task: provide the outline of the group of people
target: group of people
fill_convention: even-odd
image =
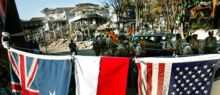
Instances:
[[[196,34],[188,36],[187,36],[184,40],[180,34],[176,34],[175,36],[166,36],[166,39],[164,40],[160,37],[155,37],[152,41],[151,37],[138,39],[134,39],[134,41],[131,41],[131,37],[129,35],[128,37],[124,35],[119,35],[116,42],[110,35],[100,35],[93,39],[93,48],[96,53],[96,56],[102,55],[105,56],[113,56],[130,57],[134,56],[143,57],[150,52],[145,49],[150,47],[146,46],[146,43],[153,43],[155,45],[159,46],[154,48],[160,52],[159,56],[170,55],[181,55],[206,54],[217,53],[217,41],[216,37],[213,37],[213,32],[210,31],[208,37],[202,41],[197,39],[198,35]],[[177,37],[175,39],[177,40],[173,41],[172,39],[173,37]]]
[[[186,43],[184,48],[183,49],[183,54],[187,55],[194,54],[210,54],[217,53],[217,41],[216,37],[213,36],[213,31],[209,31],[208,34],[209,36],[207,37],[201,42],[197,39],[197,35],[196,34],[191,36],[187,36],[186,39]]]
[[[135,52],[132,50],[134,50],[134,46],[133,45],[126,36],[122,35],[120,35],[117,39],[117,41],[114,41],[113,37],[109,35],[102,35],[95,37],[93,40],[93,48],[96,54],[96,56],[102,55],[105,56],[133,56]]]

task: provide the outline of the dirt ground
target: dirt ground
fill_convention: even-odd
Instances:
[[[58,45],[51,45],[47,47],[47,50],[46,47],[41,47],[40,50],[45,53],[47,52],[47,54],[58,55],[69,55],[70,53],[70,51],[68,45],[69,42],[64,42],[63,44],[59,44],[60,42],[59,43],[58,41]],[[77,50],[78,55],[93,56],[95,56],[95,53],[93,49],[92,48],[91,41],[82,41],[80,42],[76,42],[77,48],[78,46],[78,52]]]

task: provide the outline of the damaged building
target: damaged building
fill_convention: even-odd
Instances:
[[[96,4],[86,3],[80,3],[82,4],[78,4],[74,7],[69,7],[51,8],[46,8],[42,10],[42,12],[45,16],[44,25],[44,27],[43,27],[45,31],[49,31],[53,33],[53,36],[51,37],[58,38],[65,38],[68,36],[69,32],[71,32],[75,33],[76,30],[79,30],[83,36],[88,37],[92,37],[93,35],[93,34],[98,26],[103,24],[106,23],[109,18],[109,7],[107,6],[100,6]]]

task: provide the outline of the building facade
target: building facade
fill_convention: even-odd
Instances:
[[[81,31],[83,35],[83,36],[92,37],[93,37],[93,33],[94,33],[97,27],[105,23],[109,20],[109,6],[105,5],[104,6],[100,6],[95,4],[87,3],[83,3],[76,5],[76,7],[70,12],[75,13],[71,19],[69,19],[69,23],[71,24],[72,29]]]
[[[109,17],[109,6],[105,5],[106,6],[100,6],[96,4],[86,3],[80,3],[82,4],[78,4],[74,7],[70,7],[54,8],[46,8],[42,10],[42,12],[45,16],[44,24],[44,29],[45,31],[49,31],[54,33],[54,37],[63,38],[66,36],[64,35],[69,33],[67,32],[73,32],[76,30],[80,30],[84,36],[92,37],[93,34],[98,26],[102,24],[106,23]]]

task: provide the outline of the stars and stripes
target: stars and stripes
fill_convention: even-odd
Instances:
[[[214,78],[214,74],[216,69],[220,64],[220,57],[219,57],[215,55],[207,55],[203,56],[192,57],[176,58],[137,58],[135,61],[137,65],[138,69],[138,94],[141,95],[210,95],[212,84]]]

